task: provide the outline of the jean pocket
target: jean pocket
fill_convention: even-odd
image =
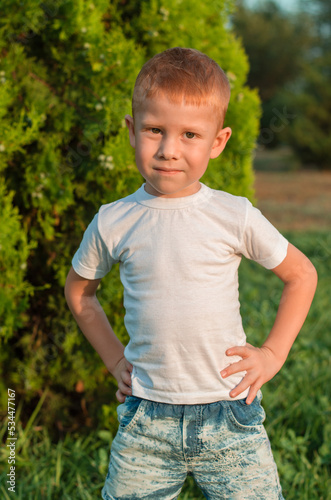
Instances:
[[[138,419],[140,414],[142,410],[143,399],[132,396],[127,396],[124,403],[120,404],[117,408],[117,413],[119,424],[119,429],[128,430],[133,427]]]
[[[240,400],[226,401],[227,414],[230,420],[237,428],[246,429],[256,430],[257,428],[262,426],[265,419],[265,412],[260,402],[260,398],[256,397],[250,405],[246,404],[244,399]]]

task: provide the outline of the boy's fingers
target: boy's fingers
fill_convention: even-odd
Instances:
[[[253,386],[251,386],[249,393],[246,399],[246,404],[248,405],[252,403],[256,396],[259,389],[260,388],[253,388]]]
[[[243,357],[247,357],[250,351],[249,347],[245,346],[237,346],[229,348],[226,352],[226,355],[229,356],[237,355]]]
[[[243,371],[247,370],[247,365],[245,361],[239,361],[230,365],[226,368],[220,372],[220,373],[223,379],[233,374]]]
[[[129,372],[131,373],[133,369],[133,365],[129,362],[126,360],[125,360],[126,362],[126,366]]]
[[[262,385],[260,381],[253,384],[252,384],[250,388],[249,393],[246,399],[246,404],[251,404],[257,395],[258,392],[261,388],[263,384]]]
[[[252,385],[244,379],[238,384],[239,385],[232,390],[231,389],[230,396],[233,398],[238,396],[246,390]]]
[[[132,393],[131,387],[123,381],[120,381],[118,384],[118,388],[121,393],[127,395],[131,395]]]
[[[230,395],[232,397],[236,397],[249,388],[249,392],[246,401],[247,404],[251,404],[251,403],[254,399],[256,397],[257,393],[261,388],[263,384],[263,381],[262,381],[258,378],[246,376],[238,385],[238,386],[231,390]]]
[[[126,396],[119,390],[117,390],[116,394],[115,394],[117,399],[120,403],[124,403],[124,402],[126,398]]]
[[[127,385],[131,386],[131,375],[129,371],[123,371],[121,375],[122,377],[123,382]]]

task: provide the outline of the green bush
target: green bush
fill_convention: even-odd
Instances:
[[[26,311],[29,305],[29,300],[33,292],[33,288],[29,282],[25,279],[28,257],[33,245],[28,243],[25,229],[21,227],[21,219],[18,213],[18,209],[12,206],[13,192],[7,193],[5,190],[5,186],[0,184],[0,203],[1,221],[0,244],[0,316],[2,319],[0,327],[0,335],[1,343],[3,347],[0,352],[0,366],[3,367],[12,354],[10,345],[8,342],[12,332],[21,328],[28,322],[28,317]],[[1,369],[1,379],[0,392],[8,390],[3,384],[3,374]]]
[[[3,4],[0,28],[1,87],[0,100],[1,136],[0,149],[0,184],[5,186],[4,219],[9,233],[2,248],[1,265],[8,271],[0,277],[9,293],[1,299],[0,309],[4,317],[2,335],[4,357],[3,387],[12,387],[25,399],[26,417],[30,414],[43,387],[50,389],[42,409],[44,425],[52,429],[72,429],[93,425],[96,419],[116,423],[110,404],[114,399],[114,383],[94,351],[79,331],[65,303],[63,288],[72,257],[80,242],[83,232],[101,204],[123,197],[137,189],[143,182],[134,165],[134,158],[123,119],[125,114],[131,112],[131,95],[135,79],[143,63],[152,55],[171,46],[190,46],[204,51],[218,62],[227,73],[232,87],[232,97],[225,125],[233,127],[233,134],[226,150],[220,159],[214,160],[203,180],[211,186],[252,198],[252,152],[258,131],[259,105],[257,94],[245,87],[248,64],[242,48],[229,29],[228,22],[232,1],[224,0],[203,4],[195,0],[161,2],[59,0],[48,2],[14,0]],[[99,296],[118,335],[125,343],[127,337],[123,322],[122,290],[116,270],[101,284]],[[6,396],[2,390],[3,403]]]

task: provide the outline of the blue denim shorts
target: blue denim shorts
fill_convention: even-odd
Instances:
[[[164,500],[177,499],[187,475],[192,475],[207,499],[260,500],[278,500],[283,499],[276,466],[272,454],[269,441],[263,425],[265,413],[261,405],[262,394],[260,390],[252,405],[246,405],[245,400],[220,401],[208,404],[186,405],[174,405],[150,401],[131,396],[118,406],[119,429],[112,444],[109,468],[102,494],[103,500],[131,500],[135,499]]]

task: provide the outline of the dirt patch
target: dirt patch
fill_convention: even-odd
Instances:
[[[306,171],[288,172],[275,172],[257,171],[255,174],[255,193],[258,207],[267,218],[280,230],[322,230],[331,229],[331,172]]]

